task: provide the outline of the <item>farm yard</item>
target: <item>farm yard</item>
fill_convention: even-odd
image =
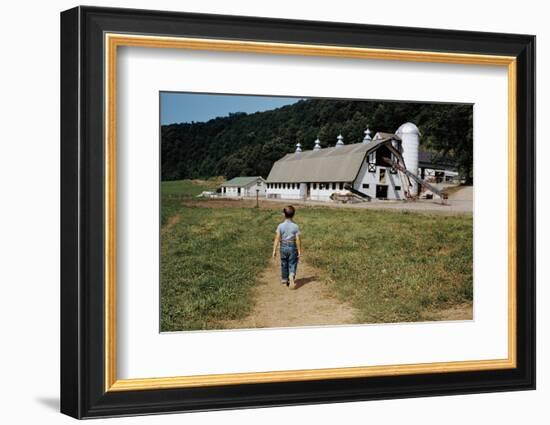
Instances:
[[[281,203],[263,200],[257,209],[254,201],[222,200],[195,197],[203,191],[215,190],[220,184],[219,179],[162,182],[161,225],[161,331],[200,330],[232,328],[295,326],[365,323],[382,323],[466,319],[472,319],[473,282],[472,277],[473,252],[472,248],[473,220],[470,212],[441,214],[432,212],[376,209],[337,208],[315,205],[298,205],[296,220],[302,230],[304,254],[298,267],[297,290],[291,291],[279,283],[277,260],[269,258],[276,226],[281,220]]]

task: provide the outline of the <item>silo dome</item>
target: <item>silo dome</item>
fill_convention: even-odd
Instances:
[[[397,130],[395,134],[399,135],[402,134],[415,134],[420,135],[420,132],[418,128],[415,124],[410,122],[405,122],[407,123],[402,124]]]

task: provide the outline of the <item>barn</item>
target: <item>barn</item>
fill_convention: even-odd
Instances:
[[[220,191],[222,196],[242,198],[243,197],[254,197],[258,196],[262,197],[266,197],[266,187],[265,180],[260,176],[239,176],[224,182],[221,186],[221,190]]]
[[[443,161],[430,152],[419,150],[419,177],[427,182],[442,184],[458,184],[460,178],[455,164],[448,161]]]
[[[319,139],[316,140],[313,150],[303,152],[298,142],[295,152],[287,155],[275,162],[266,180],[266,196],[269,198],[328,201],[332,199],[333,194],[348,191],[366,199],[408,199],[419,195],[419,186],[425,186],[421,176],[428,174],[440,176],[443,171],[443,180],[457,173],[448,167],[442,169],[436,164],[429,162],[430,155],[423,155],[420,163],[419,145],[420,133],[416,125],[409,122],[404,124],[394,133],[377,132],[373,139],[368,128],[362,141],[345,145],[343,135],[338,135],[336,146],[323,148]]]

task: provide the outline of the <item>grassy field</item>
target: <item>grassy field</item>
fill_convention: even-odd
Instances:
[[[428,320],[433,312],[472,301],[472,215],[444,215],[368,210],[300,208],[295,219],[302,229],[305,260],[326,273],[323,279],[338,298],[354,307],[357,312],[356,323],[371,323]],[[221,328],[226,320],[242,318],[249,314],[253,305],[252,291],[255,286],[257,274],[266,267],[269,258],[274,230],[280,219],[279,209],[247,208],[226,208],[208,208],[208,200],[190,207],[185,205],[192,194],[202,192],[201,184],[186,182],[163,183],[162,193],[161,268],[161,331]]]
[[[430,319],[429,312],[453,306],[471,300],[473,295],[472,274],[472,217],[467,215],[447,216],[403,212],[312,209],[304,212],[303,227],[309,253],[307,261],[327,272],[329,282],[341,300],[350,302],[359,311],[358,322],[363,323],[413,321]]]
[[[255,283],[255,276],[264,268],[268,258],[258,251],[273,233],[268,224],[272,214],[258,214],[258,210],[248,209],[216,209],[184,206],[185,202],[193,199],[204,190],[213,190],[221,183],[217,180],[204,181],[179,181],[162,183],[161,228],[161,331],[219,328],[224,320],[242,317],[247,314],[252,306],[251,291]],[[245,234],[247,228],[253,232]]]
[[[223,181],[223,178],[214,178],[206,180],[186,180],[162,182],[161,187],[161,225],[166,225],[168,218],[177,214],[181,206],[181,202],[192,198],[199,199],[195,197],[204,191],[215,191]]]

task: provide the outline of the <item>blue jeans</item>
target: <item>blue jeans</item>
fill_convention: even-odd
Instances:
[[[295,243],[281,243],[280,248],[281,270],[282,282],[288,282],[289,274],[296,276],[298,261],[298,254],[297,247]]]

